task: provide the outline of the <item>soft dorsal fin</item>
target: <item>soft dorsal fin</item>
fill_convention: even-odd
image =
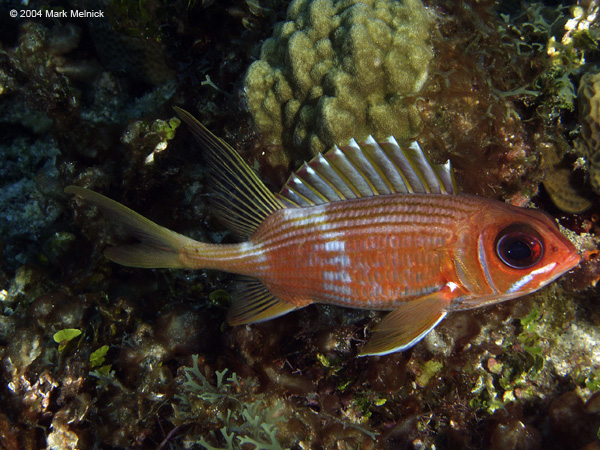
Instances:
[[[420,193],[453,194],[457,191],[449,160],[446,164],[431,164],[415,141],[408,148],[402,149],[394,138],[390,137],[379,143],[370,135],[365,141],[359,144],[353,139],[346,145],[340,148],[336,146],[325,154],[320,154],[304,165],[295,173],[291,175],[279,194],[279,198],[287,205],[301,207],[348,199],[395,193]]]
[[[264,220],[268,216],[275,211],[285,207],[281,200],[276,197],[265,185],[234,149],[224,141],[213,134],[189,113],[181,108],[174,107],[175,111],[189,127],[191,131],[200,144],[205,148],[207,160],[211,170],[210,182],[215,196],[211,199],[220,218],[238,237],[245,239],[249,237]]]

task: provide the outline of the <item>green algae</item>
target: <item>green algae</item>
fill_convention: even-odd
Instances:
[[[89,359],[90,365],[93,369],[103,365],[105,361],[105,357],[109,349],[109,345],[104,345],[99,348],[91,353]]]
[[[59,344],[58,350],[61,354],[64,351],[69,342],[78,337],[82,334],[82,330],[69,328],[67,329],[63,329],[56,332],[53,336],[54,341]]]

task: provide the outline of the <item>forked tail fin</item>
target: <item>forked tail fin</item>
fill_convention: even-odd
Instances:
[[[122,224],[131,235],[142,242],[137,244],[109,248],[105,250],[104,255],[110,260],[125,266],[145,268],[181,268],[188,267],[180,260],[180,251],[184,246],[192,244],[197,246],[199,243],[182,235],[160,226],[125,206],[96,192],[76,186],[69,186],[64,189],[66,193],[77,195],[100,209],[107,216]]]

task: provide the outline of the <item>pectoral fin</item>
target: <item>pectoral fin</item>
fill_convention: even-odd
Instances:
[[[446,308],[450,305],[452,289],[447,284],[441,290],[420,298],[408,301],[390,313],[373,329],[373,335],[363,348],[358,356],[383,355],[408,349],[425,337],[447,314]]]

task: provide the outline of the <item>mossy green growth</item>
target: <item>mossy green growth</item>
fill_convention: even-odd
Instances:
[[[309,149],[313,154],[324,151],[335,144],[342,144],[351,138],[363,139],[371,134],[380,139],[392,135],[400,139],[412,139],[419,130],[420,118],[415,106],[405,98],[417,94],[427,79],[429,63],[433,55],[429,42],[430,16],[420,0],[294,0],[289,7],[286,22],[278,24],[272,37],[263,44],[261,58],[250,66],[245,79],[247,102],[258,130],[272,144],[283,144],[285,148]]]
[[[66,254],[77,238],[72,233],[64,232],[55,232],[43,245],[42,252],[38,257],[39,262],[46,265],[56,264],[60,257]]]
[[[212,305],[217,307],[224,308],[228,306],[231,302],[231,298],[229,294],[225,290],[221,289],[217,289],[209,293],[209,299]]]
[[[591,372],[587,378],[586,377],[585,382],[586,388],[587,388],[592,392],[594,393],[600,391],[600,369],[597,370],[592,372]]]
[[[499,393],[494,384],[493,377],[483,372],[478,377],[471,393],[475,395],[469,400],[469,407],[474,410],[482,410],[489,414],[493,414],[498,409],[504,407],[503,401],[499,397]]]
[[[168,122],[164,120],[156,120],[151,126],[151,131],[159,134],[167,140],[171,140],[175,135],[176,130],[181,123],[180,119],[173,117]]]
[[[361,412],[362,416],[362,422],[365,424],[372,415],[372,408],[382,406],[387,403],[387,399],[379,396],[375,394],[362,395],[356,395],[353,401],[357,409]],[[380,433],[365,430],[362,428],[358,428],[364,433],[374,438]]]
[[[421,365],[421,372],[419,376],[415,380],[419,386],[424,387],[426,386],[434,375],[443,368],[444,364],[442,362],[434,360],[430,360]]]
[[[540,339],[539,334],[537,329],[541,315],[537,309],[534,309],[526,316],[520,320],[524,330],[518,335],[518,339],[529,358],[528,365],[529,373],[530,377],[535,378],[543,368],[544,364],[544,359],[539,341]]]
[[[127,35],[132,36],[156,39],[157,41],[161,39],[160,23],[156,19],[156,2],[145,0],[129,1],[131,0],[111,0],[108,4],[108,16],[109,20],[112,25],[118,24],[117,28],[126,33]]]

